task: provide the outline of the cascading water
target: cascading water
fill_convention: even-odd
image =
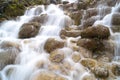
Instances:
[[[31,7],[26,10],[24,15],[17,18],[15,19],[17,20],[11,20],[2,22],[0,26],[0,43],[1,45],[2,41],[10,41],[9,45],[8,46],[12,44],[10,43],[14,43],[15,49],[17,48],[19,50],[15,52],[13,53],[18,54],[15,60],[15,63],[10,65],[5,66],[0,72],[0,80],[42,80],[38,77],[44,78],[42,77],[47,77],[43,74],[42,76],[37,74],[40,74],[38,73],[46,72],[48,78],[55,77],[58,75],[62,76],[65,79],[59,78],[55,78],[55,80],[85,80],[90,78],[90,80],[96,80],[95,76],[92,74],[90,70],[85,67],[79,62],[75,62],[72,58],[74,54],[77,55],[77,58],[80,62],[83,58],[84,59],[83,55],[79,52],[73,50],[73,46],[76,46],[76,44],[73,44],[81,37],[72,38],[70,37],[66,38],[66,43],[63,48],[57,49],[62,53],[64,53],[64,59],[62,63],[57,64],[50,61],[50,53],[46,52],[44,49],[45,44],[46,42],[49,38],[53,38],[59,41],[65,41],[60,38],[60,30],[64,28],[73,25],[73,22],[71,18],[65,14],[63,10],[59,8],[59,5],[58,5],[51,4],[46,6],[42,5],[36,6]],[[40,29],[38,35],[35,37],[24,39],[19,39],[18,36],[19,31],[24,23],[27,23],[34,19],[34,18],[39,16],[43,15],[46,14],[47,16],[47,20],[43,23],[39,25],[40,27]],[[116,5],[118,6],[113,7],[112,12],[104,17],[103,20],[99,21],[96,21],[94,25],[98,24],[102,24],[107,26],[110,28],[112,36],[114,37],[114,41],[116,42],[115,53],[115,57],[116,59],[119,58],[120,54],[120,34],[118,33],[113,33],[111,29],[112,23],[111,25],[112,14],[113,14],[118,11],[116,10],[119,8],[120,4]],[[77,2],[77,0],[61,0],[64,1],[69,1],[70,3]],[[6,51],[4,48],[3,50],[1,46],[0,52],[5,51]],[[92,65],[92,63],[87,62],[86,64]],[[105,14],[101,13],[98,15],[102,16]],[[55,73],[55,75],[52,74],[48,75],[50,71],[50,73]],[[55,59],[60,57],[56,55]],[[81,60],[78,59],[80,56]],[[45,78],[48,80],[50,79]],[[87,78],[85,77],[86,75],[87,77]],[[120,80],[118,79],[117,79],[115,80]],[[19,54],[17,53],[20,52]],[[1,67],[1,63],[0,65]]]
[[[120,33],[118,32],[113,32],[111,28],[113,25],[112,24],[112,20],[113,14],[118,13],[119,13],[120,6],[120,2],[118,5],[117,3],[115,7],[112,7],[112,9],[111,13],[107,15],[101,20],[96,21],[94,24],[94,25],[101,24],[108,26],[111,32],[111,34],[114,38],[115,44],[116,44],[115,51],[115,58],[113,59],[118,60],[119,60],[120,56]]]
[[[7,41],[10,39],[15,41],[15,43],[19,43],[21,52],[20,53],[17,57],[15,64],[6,66],[1,72],[0,70],[0,80],[34,80],[33,78],[36,73],[40,71],[45,71],[49,70],[49,65],[50,65],[54,64],[50,62],[49,59],[49,55],[48,53],[44,51],[44,45],[47,39],[50,38],[55,38],[59,40],[60,40],[59,34],[60,30],[66,26],[65,20],[71,20],[72,22],[71,18],[64,14],[64,13],[59,7],[59,6],[51,4],[52,5],[47,6],[46,10],[43,5],[39,6],[35,6],[32,8],[28,8],[23,16],[20,17],[16,20],[12,20],[3,22],[1,25],[0,30],[0,34],[1,40],[3,39]],[[48,20],[44,23],[41,26],[41,28],[38,35],[36,37],[27,39],[18,39],[18,34],[19,30],[23,24],[28,22],[34,18],[35,16],[39,16],[43,14],[47,14],[48,16]],[[64,77],[69,80],[75,80],[82,79],[82,78],[87,72],[87,76],[89,74],[85,68],[81,65],[77,63],[73,62],[70,56],[71,55],[73,51],[69,48],[63,48],[62,51],[66,53],[66,59],[65,57],[64,61],[70,63],[70,66],[73,66],[73,70],[72,70],[68,72],[66,71],[69,74],[67,75],[63,75],[60,70],[54,72]],[[39,65],[42,64],[43,62],[43,67],[39,69]],[[43,9],[38,9],[41,8]],[[71,0],[70,2],[72,2]]]

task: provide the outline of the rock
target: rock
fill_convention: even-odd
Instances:
[[[65,47],[64,46],[64,42],[63,41],[59,41],[53,38],[49,38],[46,42],[44,46],[44,49],[49,53],[55,50],[56,49]]]
[[[92,51],[89,50],[82,47],[79,47],[79,53],[85,58],[92,58],[92,53],[93,55]]]
[[[114,55],[115,50],[114,49],[115,45],[113,41],[111,40],[103,40],[104,47],[104,51],[106,51]],[[109,57],[110,57],[110,56],[109,55]]]
[[[75,12],[71,12],[70,17],[74,20],[75,24],[76,25],[80,25],[82,17],[82,13],[84,12],[78,11],[73,11]]]
[[[51,52],[50,55],[50,59],[52,62],[59,63],[63,61],[64,57],[64,52],[58,49],[56,50]]]
[[[109,70],[107,68],[101,67],[95,67],[93,73],[94,73],[96,77],[101,78],[107,78],[109,75]]]
[[[48,69],[52,71],[61,71],[61,66],[59,64],[53,63],[49,65],[48,64]]]
[[[43,24],[48,20],[48,15],[46,14],[41,14],[40,16],[36,16],[29,22],[37,22]]]
[[[70,2],[68,1],[62,1],[62,4],[68,4]]]
[[[93,16],[93,17],[86,19],[88,20],[83,20],[82,25],[81,24],[80,28],[84,29],[89,27],[93,25],[98,18],[99,20],[99,17]]]
[[[33,76],[31,80],[67,80],[67,79],[55,73],[48,71],[39,71],[41,72],[37,72],[36,75]]]
[[[19,46],[19,44],[13,42],[5,41],[1,43],[0,46],[1,49],[0,54],[0,70],[2,70],[6,65],[13,64],[14,63],[16,58],[20,51]]]
[[[87,19],[93,17],[91,16],[95,16],[98,15],[98,11],[97,8],[91,8],[89,9],[88,9],[84,12],[87,14],[84,15],[84,19]]]
[[[87,58],[85,58],[81,60],[80,63],[84,66],[90,69],[91,69],[97,66],[97,61],[93,59]]]
[[[85,75],[82,79],[83,80],[96,80],[95,76],[91,74],[87,74],[89,75]]]
[[[5,50],[9,49],[13,49],[13,48],[18,50],[19,52],[20,50],[20,45],[17,43],[9,41],[2,41],[0,44],[0,48]]]
[[[73,21],[70,17],[66,16],[62,19],[64,20],[60,23],[64,23],[63,27],[64,25],[64,27],[68,27],[72,25],[73,25]]]
[[[105,55],[100,55],[102,56],[98,56],[97,60],[102,63],[105,62],[106,62],[106,63],[111,61],[111,59]]]
[[[116,32],[120,32],[120,25],[113,25],[111,28],[114,33]]]
[[[85,48],[92,51],[101,50],[103,50],[104,45],[103,44],[101,41],[96,39],[97,40],[93,39],[79,39],[77,43],[77,45]]]
[[[114,73],[114,75],[119,76],[120,76],[120,65],[118,64],[113,64],[112,67],[112,73]]]
[[[60,36],[64,36],[62,35],[69,37],[76,37],[80,36],[81,32],[80,30],[75,30],[67,31],[63,29],[62,29],[60,33]]]
[[[31,23],[27,23],[23,24],[21,28],[20,29],[19,34],[19,38],[28,38],[35,37],[38,33],[40,28],[40,24],[36,22],[29,22]]]
[[[120,13],[114,13],[112,16],[112,22],[111,20],[112,24],[113,25],[120,25]]]
[[[87,8],[87,4],[84,2],[78,2],[77,6],[78,4],[78,10],[85,9]]]
[[[89,27],[85,29],[82,31],[81,32],[81,37],[84,38],[94,38],[107,39],[110,35],[110,33],[109,28],[102,25],[96,25],[98,26]]]
[[[80,53],[76,52],[75,52],[73,53],[72,54],[72,60],[77,63],[81,58]]]
[[[72,7],[72,4],[61,4],[60,7],[61,8],[65,11],[69,11],[70,7]]]

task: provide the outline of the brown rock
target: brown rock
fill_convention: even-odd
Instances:
[[[110,32],[108,28],[102,25],[96,25],[98,26],[89,27],[85,29],[82,31],[81,32],[81,37],[84,38],[96,38],[105,39],[109,37],[110,36]]]
[[[89,50],[82,47],[79,47],[79,53],[82,54],[83,57],[86,58],[92,58],[92,51]]]
[[[118,64],[113,64],[112,67],[112,73],[114,73],[114,75],[119,76],[120,76],[120,65]]]
[[[120,25],[113,25],[111,28],[113,32],[120,32]]]
[[[89,75],[85,75],[82,79],[83,80],[96,80],[95,76],[91,74],[87,74]]]
[[[20,51],[19,46],[19,44],[13,42],[5,41],[0,44],[0,48],[2,49],[0,52],[0,70],[2,70],[6,65],[13,64],[14,63],[16,58]]]
[[[91,16],[96,16],[98,14],[98,10],[95,8],[89,8],[91,9],[87,9],[85,13],[87,14],[84,15],[84,19],[87,19],[93,17]]]
[[[19,38],[30,38],[36,36],[38,33],[40,28],[40,24],[36,22],[29,22],[31,23],[27,23],[23,24],[21,28],[20,29],[19,34]]]
[[[64,52],[58,49],[50,53],[50,59],[52,62],[59,63],[63,61],[64,57]]]
[[[86,19],[88,20],[83,20],[82,24],[83,25],[79,27],[82,27],[84,29],[89,27],[93,25],[98,18],[99,20],[99,17],[93,16],[93,17]]]
[[[49,38],[46,42],[44,46],[44,49],[49,53],[55,50],[56,49],[65,47],[64,46],[64,42],[63,41],[59,41],[53,38]]]
[[[101,67],[95,67],[93,73],[94,73],[96,77],[101,78],[107,78],[109,75],[109,70],[107,68]]]
[[[67,79],[55,73],[48,71],[40,71],[42,72],[38,72],[36,75],[35,74],[31,80],[67,80]]]
[[[101,50],[102,50],[104,46],[102,42],[101,41],[96,39],[97,40],[93,39],[79,39],[77,43],[77,45],[85,48],[92,51]]]
[[[42,14],[39,16],[37,16],[33,18],[30,22],[37,22],[42,24],[46,23],[44,22],[48,20],[48,15],[46,14]]]
[[[0,48],[5,50],[15,48],[13,49],[18,49],[16,50],[20,51],[20,45],[17,43],[9,41],[3,41],[2,43],[1,41]]]
[[[97,66],[97,61],[93,59],[87,58],[85,58],[81,60],[80,63],[84,66],[91,69]]]
[[[73,30],[69,31],[62,29],[60,33],[60,36],[65,35],[63,36],[72,37],[76,37],[80,36],[81,32],[80,30]]]
[[[73,11],[75,12],[71,12],[70,17],[74,20],[75,24],[76,25],[80,25],[82,17],[82,12],[80,11]]]
[[[120,25],[120,13],[114,13],[112,16],[112,24],[115,25]]]
[[[72,53],[72,59],[74,62],[78,62],[81,58],[80,53],[76,52]]]
[[[78,10],[85,9],[87,8],[87,4],[84,2],[80,2],[76,5],[78,5]]]

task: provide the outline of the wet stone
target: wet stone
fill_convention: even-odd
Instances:
[[[107,78],[109,76],[109,72],[107,68],[101,67],[95,67],[93,73],[94,73],[96,77],[101,78]]]

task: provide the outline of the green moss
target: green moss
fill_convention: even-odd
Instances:
[[[23,15],[25,8],[24,6],[20,4],[21,5],[15,4],[12,4],[8,5],[5,9],[5,10],[4,14],[8,16],[10,19],[10,17],[14,17],[18,16]]]

